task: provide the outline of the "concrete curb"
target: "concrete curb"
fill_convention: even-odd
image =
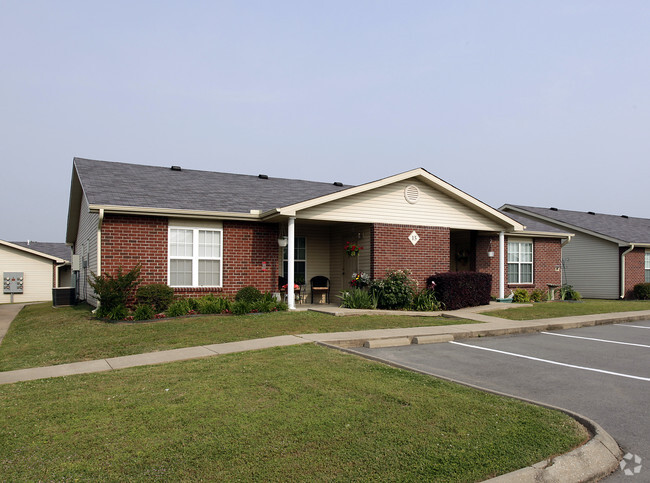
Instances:
[[[581,446],[567,453],[539,462],[527,467],[487,480],[496,483],[535,483],[539,482],[558,483],[579,483],[597,481],[616,471],[623,456],[623,452],[614,439],[599,425],[594,421],[578,413],[548,404],[485,388],[447,377],[424,371],[402,364],[395,363],[378,357],[359,352],[351,348],[345,348],[325,343],[319,342],[320,345],[355,355],[394,367],[430,376],[489,393],[518,400],[565,413],[580,423],[587,429],[591,436],[590,440]]]

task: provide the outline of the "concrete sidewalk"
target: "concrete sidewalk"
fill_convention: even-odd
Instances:
[[[459,319],[470,319],[482,323],[441,326],[432,326],[326,333],[289,335],[160,351],[96,360],[0,372],[0,384],[5,384],[47,378],[108,371],[132,367],[195,359],[230,353],[309,343],[318,343],[346,348],[355,347],[383,347],[401,345],[441,342],[457,339],[524,333],[546,330],[554,330],[638,320],[650,319],[650,310],[644,311],[588,315],[525,321],[515,321],[477,314],[479,310],[484,311],[492,309],[484,306],[465,309],[444,313],[448,317],[452,316]],[[0,329],[4,321],[8,316],[0,318]],[[502,304],[494,308],[503,308]],[[338,312],[342,309],[332,308]],[[15,314],[19,311],[16,305]],[[421,313],[414,313],[421,317]]]

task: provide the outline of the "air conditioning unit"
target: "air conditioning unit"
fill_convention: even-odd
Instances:
[[[72,257],[71,263],[71,267],[73,271],[80,271],[81,269],[81,255],[75,254],[73,254]]]

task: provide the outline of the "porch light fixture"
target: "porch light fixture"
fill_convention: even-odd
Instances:
[[[282,236],[278,238],[278,245],[283,248],[287,246],[288,244],[288,236]]]

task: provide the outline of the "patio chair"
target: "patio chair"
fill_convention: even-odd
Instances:
[[[310,279],[311,291],[311,303],[313,304],[314,297],[314,293],[320,294],[325,293],[326,299],[326,303],[330,304],[329,303],[330,283],[329,278],[322,276],[316,276]]]
[[[281,294],[283,299],[286,300],[288,293],[288,284],[287,277],[280,276],[278,279],[278,288]],[[294,283],[294,295],[298,300],[302,300],[300,296],[301,294],[301,289],[300,285]]]

